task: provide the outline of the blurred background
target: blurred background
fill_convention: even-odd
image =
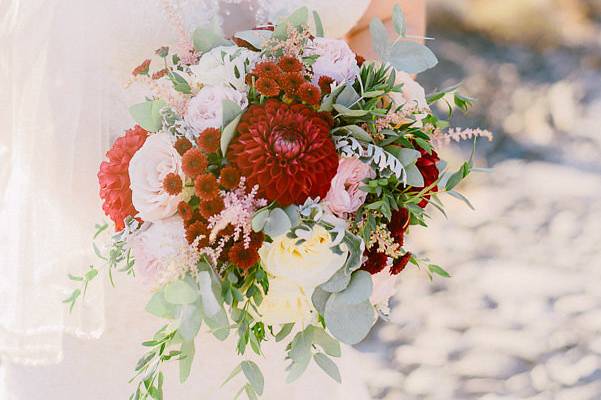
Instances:
[[[471,399],[590,400],[601,399],[601,190],[601,0],[428,0],[428,35],[437,39],[428,43],[441,60],[439,66],[419,78],[429,92],[463,81],[463,93],[479,99],[466,120],[456,119],[456,126],[488,128],[496,133],[493,144],[479,142],[480,166],[492,166],[494,173],[474,175],[461,189],[477,208],[475,213],[453,198],[447,198],[449,219],[434,214],[429,231],[412,229],[410,247],[446,268],[454,276],[450,279],[435,278],[431,284],[423,272],[411,269],[404,270],[389,323],[381,323],[360,350],[373,356],[371,390],[375,398],[390,400],[433,399]],[[445,149],[445,156],[458,162],[470,152],[470,143]]]

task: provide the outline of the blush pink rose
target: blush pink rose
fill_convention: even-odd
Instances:
[[[365,201],[367,193],[359,189],[363,185],[362,181],[367,178],[375,178],[375,173],[369,165],[364,163],[357,158],[352,157],[348,158],[341,158],[339,162],[337,173],[332,180],[330,189],[325,198],[326,205],[332,213],[342,218],[346,218],[350,213],[354,213]]]

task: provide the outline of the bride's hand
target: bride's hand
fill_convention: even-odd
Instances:
[[[347,36],[347,40],[354,51],[367,59],[371,59],[376,58],[376,54],[372,51],[371,40],[369,33],[369,24],[373,17],[379,17],[390,31],[393,32],[392,21],[392,8],[399,2],[395,0],[372,0],[366,12],[354,28],[350,32]],[[406,18],[408,34],[416,36],[424,36],[425,32],[425,0],[402,0],[401,6]]]

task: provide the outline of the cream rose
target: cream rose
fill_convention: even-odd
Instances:
[[[328,230],[316,224],[303,243],[297,244],[299,239],[290,238],[285,234],[274,238],[272,243],[264,243],[259,252],[263,264],[267,272],[277,278],[285,278],[303,289],[307,293],[312,294],[314,288],[325,282],[337,271],[342,267],[347,258],[348,252],[344,251],[340,254],[334,253],[331,248],[332,240]]]
[[[163,179],[170,173],[175,173],[182,176],[181,163],[181,157],[174,148],[171,136],[167,133],[161,132],[148,137],[143,146],[135,153],[130,162],[129,167],[130,185],[132,192],[132,202],[138,212],[138,216],[146,221],[154,222],[174,215],[181,196],[171,196],[163,188]]]
[[[219,46],[202,55],[197,65],[190,66],[194,77],[193,80],[197,86],[201,85],[234,87],[238,91],[244,92],[247,88],[245,81],[245,76],[252,68],[258,57],[259,53],[246,49],[233,46]]]
[[[269,280],[270,285],[268,293],[264,298],[258,309],[262,321],[268,325],[276,325],[294,322],[300,326],[304,326],[314,321],[316,314],[311,301],[310,297],[312,293],[308,293],[302,288],[293,282],[283,277],[276,277]]]
[[[181,251],[187,244],[183,224],[179,217],[170,217],[153,223],[132,235],[128,239],[128,247],[131,249],[136,262],[136,270],[147,282],[156,281],[159,277],[168,267],[171,262],[178,257]]]
[[[223,108],[222,104],[224,100],[229,100],[237,104],[243,109],[249,104],[246,95],[230,87],[210,86],[204,86],[190,101],[184,119],[190,126],[198,132],[201,132],[207,128],[220,128],[223,122]]]
[[[330,189],[325,198],[325,204],[329,209],[333,213],[339,217],[344,218],[349,214],[355,212],[365,201],[367,193],[361,190],[359,186],[363,185],[362,181],[367,178],[375,178],[375,173],[369,165],[354,157],[340,158],[337,173],[332,180]]]
[[[359,68],[356,61],[356,56],[344,40],[325,38],[314,38],[306,50],[305,55],[318,55],[319,57],[312,66],[314,74],[313,81],[316,85],[321,76],[328,76],[339,83],[346,82],[353,82],[359,74]]]

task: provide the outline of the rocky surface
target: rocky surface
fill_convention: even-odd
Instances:
[[[601,10],[584,1],[585,8],[570,8],[570,18],[585,18],[586,30],[551,37],[542,50],[525,33],[523,43],[514,35],[502,35],[503,24],[487,30],[455,16],[446,18],[454,23],[440,24],[431,34],[439,39],[431,45],[441,57],[440,68],[423,76],[428,87],[443,87],[463,78],[468,93],[481,99],[470,117],[477,124],[495,130],[496,142],[482,147],[494,174],[474,176],[467,186],[459,188],[475,203],[476,213],[454,199],[447,200],[449,219],[434,214],[430,229],[413,229],[410,246],[443,266],[454,276],[450,279],[435,278],[432,283],[417,269],[404,271],[388,324],[381,321],[371,337],[359,349],[373,357],[378,367],[369,372],[373,397],[386,400],[467,399],[592,400],[601,398],[601,186],[601,78]],[[541,0],[541,4],[575,7],[578,2]],[[446,156],[455,159],[467,148],[446,148]],[[443,21],[446,14],[434,14],[433,21]],[[507,1],[507,7],[528,3]],[[537,25],[536,30],[551,28]]]

